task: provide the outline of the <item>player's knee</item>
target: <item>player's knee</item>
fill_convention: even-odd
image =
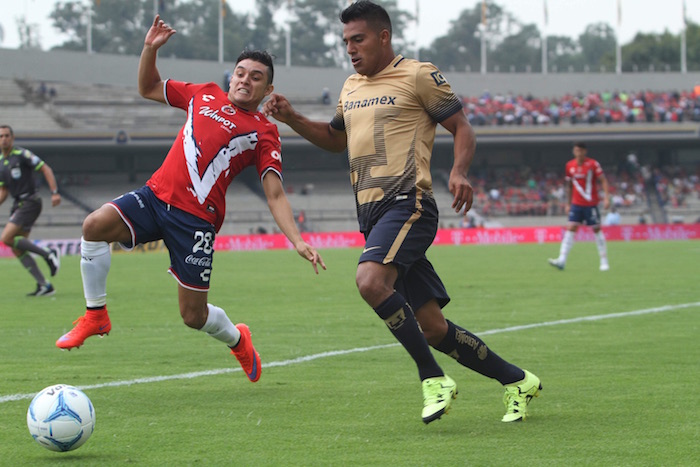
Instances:
[[[393,288],[386,286],[380,279],[370,275],[356,275],[356,284],[359,292],[363,299],[372,306],[377,306],[379,303],[393,292]]]
[[[423,322],[420,323],[424,336],[429,344],[432,346],[435,346],[442,342],[446,335],[448,330],[448,326],[445,320],[443,319],[439,321],[438,320]]]
[[[85,240],[92,241],[97,241],[99,236],[100,228],[99,215],[98,217],[97,212],[93,212],[86,217],[83,222],[82,229],[82,235]]]
[[[114,209],[106,205],[88,215],[83,222],[82,230],[83,238],[88,241],[104,241],[108,242],[117,241],[128,241],[130,237],[130,232],[120,217]]]
[[[206,321],[206,317],[201,310],[191,306],[181,306],[180,310],[181,316],[185,325],[191,328],[196,329],[201,329],[204,325]]]
[[[426,304],[416,311],[415,314],[417,320],[426,339],[430,345],[434,346],[442,342],[448,331],[448,324],[437,302],[431,301]]]
[[[10,235],[8,235],[3,232],[3,233],[0,237],[0,241],[4,244],[10,247],[14,247],[14,237]]]
[[[375,307],[392,294],[394,290],[394,285],[397,275],[395,269],[385,265],[368,261],[359,263],[356,274],[356,284],[361,296],[370,306]]]

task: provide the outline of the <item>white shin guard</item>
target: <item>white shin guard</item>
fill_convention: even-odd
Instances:
[[[595,240],[596,244],[599,254],[601,260],[607,261],[607,250],[605,237],[603,231],[598,231],[600,232],[595,233]]]
[[[222,342],[226,343],[229,347],[233,347],[238,344],[241,335],[239,330],[235,326],[228,317],[223,309],[211,304],[207,304],[208,308],[208,316],[204,325],[200,330],[206,333],[212,337]]]
[[[561,263],[565,263],[568,255],[574,243],[574,239],[575,233],[569,230],[566,230],[563,236],[562,242],[561,244],[559,258],[558,258]]]
[[[106,282],[111,263],[111,256],[108,242],[101,242],[87,241],[81,238],[81,260],[80,265],[85,299],[87,307],[100,307],[106,305]]]

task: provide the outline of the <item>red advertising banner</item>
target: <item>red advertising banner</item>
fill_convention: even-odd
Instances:
[[[471,245],[538,243],[561,242],[563,227],[514,227],[514,228],[439,229],[433,245]],[[603,227],[607,241],[650,241],[695,240],[700,239],[700,224],[656,224],[652,225],[627,225]],[[214,246],[216,251],[250,251],[274,249],[291,249],[292,246],[283,234],[269,234],[265,235],[223,235],[216,237]],[[331,233],[306,233],[302,236],[307,242],[319,249],[360,247],[364,246],[364,236],[358,232],[333,232]],[[80,240],[40,240],[35,242],[41,246],[57,248],[63,255],[79,254]],[[595,241],[591,228],[580,228],[576,236],[576,241]],[[138,246],[134,251],[139,252],[159,251],[163,249],[163,244]],[[10,248],[0,243],[0,257],[13,256]]]
[[[563,227],[523,227],[521,228],[472,229],[443,229],[439,231],[433,244],[446,245],[477,244],[504,244],[560,242],[562,238]],[[611,226],[602,228],[608,241],[648,241],[671,240],[685,240],[700,239],[700,224],[666,224],[662,225],[633,225]],[[574,238],[578,241],[594,241],[594,234],[590,228],[580,228]]]
[[[433,245],[504,244],[561,242],[563,227],[521,227],[523,228],[455,229],[439,229]],[[670,224],[668,225],[639,225],[603,227],[607,241],[642,241],[687,240],[700,239],[700,224]],[[293,248],[283,234],[265,235],[219,236],[215,242],[215,251],[246,251],[270,249]],[[364,246],[364,236],[358,232],[336,232],[334,233],[311,233],[303,234],[303,238],[316,248],[343,248]],[[580,228],[576,236],[576,241],[594,241],[593,231],[588,228]]]

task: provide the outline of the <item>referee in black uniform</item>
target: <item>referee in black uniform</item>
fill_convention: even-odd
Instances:
[[[58,251],[54,249],[44,249],[33,243],[28,238],[31,229],[42,210],[42,200],[38,193],[35,181],[35,172],[41,172],[48,183],[52,195],[51,200],[53,206],[57,206],[61,201],[53,171],[44,161],[27,149],[14,146],[14,133],[9,125],[0,125],[0,205],[10,196],[14,199],[9,221],[2,231],[0,239],[3,243],[12,248],[14,254],[37,282],[36,289],[28,296],[40,296],[53,295],[55,291],[53,286],[44,276],[29,252],[39,255],[47,262],[52,277],[56,274],[60,267],[60,261]]]

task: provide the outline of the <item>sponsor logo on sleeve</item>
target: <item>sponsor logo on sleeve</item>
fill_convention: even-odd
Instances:
[[[435,82],[437,86],[448,83],[447,82],[447,81],[440,71],[435,71],[431,73],[431,76]]]

